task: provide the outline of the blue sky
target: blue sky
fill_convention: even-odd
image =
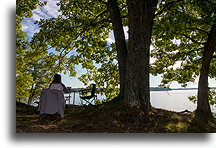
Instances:
[[[39,32],[39,28],[34,22],[41,19],[45,19],[53,17],[56,17],[61,14],[56,10],[58,10],[58,6],[55,4],[59,2],[59,0],[45,0],[47,1],[47,5],[44,6],[42,10],[39,6],[37,9],[33,10],[33,15],[31,18],[25,19],[23,21],[22,26],[22,30],[27,33],[28,37],[30,38],[32,37],[34,33]],[[62,79],[63,83],[67,86],[70,86],[74,88],[79,87],[85,87],[84,84],[77,79],[80,75],[86,72],[85,70],[80,67],[82,66],[76,66],[76,69],[78,73],[76,77],[70,77],[67,75],[62,74]],[[155,87],[159,85],[162,78],[160,77],[162,76],[154,76],[150,75],[150,85],[151,87]],[[110,32],[110,35],[108,39],[107,37],[107,41],[110,43],[114,42],[114,39],[113,32]],[[197,87],[198,85],[198,77],[193,83],[189,83],[188,87]],[[182,87],[177,82],[173,82],[170,87],[174,88],[178,87]],[[209,82],[210,86],[216,86],[216,80],[212,79],[210,79]],[[124,27],[125,35],[127,39],[128,37],[127,31],[129,29],[126,27]],[[154,59],[150,59],[150,62],[154,61]],[[177,64],[176,67],[178,66]]]

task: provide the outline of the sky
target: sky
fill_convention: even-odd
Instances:
[[[60,1],[58,0],[45,0],[48,2],[47,3],[42,10],[39,6],[37,9],[33,10],[33,15],[31,18],[27,18],[23,20],[22,25],[22,30],[27,33],[28,37],[30,38],[32,37],[34,33],[39,32],[39,28],[34,22],[39,20],[42,19],[46,19],[54,17],[56,17],[61,14],[61,13],[57,11],[59,7],[56,4]],[[78,80],[78,77],[82,74],[86,72],[85,70],[80,67],[82,66],[76,66],[76,71],[77,69],[78,73],[76,77],[71,77],[68,75],[61,74],[62,76],[62,82],[67,86],[69,86],[73,88],[86,87],[83,83]],[[162,79],[160,74],[159,76],[154,76],[150,75],[150,86],[153,87],[157,87],[160,83]],[[114,36],[112,31],[111,30],[109,37],[108,39],[107,37],[107,42],[110,43],[114,42]],[[190,84],[186,87],[197,87],[198,85],[198,78],[194,82],[188,83]],[[212,79],[209,79],[209,85],[210,87],[214,86],[215,88],[216,84],[216,80]],[[181,86],[181,85],[176,82],[171,82],[173,83],[169,86],[172,88],[182,87]],[[126,27],[124,27],[125,35],[126,38],[128,38],[128,32],[127,34],[128,28]],[[149,62],[153,62],[155,60],[151,58]],[[176,68],[179,65],[175,65]],[[149,47],[152,48],[154,47]]]

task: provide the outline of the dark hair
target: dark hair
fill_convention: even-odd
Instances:
[[[52,83],[61,83],[61,75],[57,74],[54,75],[54,81],[53,79]]]

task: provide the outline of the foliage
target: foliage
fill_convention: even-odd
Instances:
[[[22,52],[24,55],[17,54],[17,95],[22,92],[26,92],[26,95],[19,95],[23,98],[28,98],[33,92],[37,95],[40,89],[47,86],[51,80],[50,76],[57,72],[62,72],[67,73],[71,76],[76,76],[75,65],[81,64],[83,68],[87,69],[88,73],[83,75],[79,78],[86,86],[91,81],[95,81],[98,87],[102,87],[105,92],[111,97],[114,93],[116,96],[118,91],[115,91],[118,85],[117,62],[113,63],[111,61],[115,59],[116,53],[106,42],[110,31],[110,23],[108,22],[109,18],[107,14],[107,10],[104,11],[105,6],[99,5],[101,4],[96,5],[97,2],[89,1],[87,6],[84,1],[70,1],[68,4],[67,1],[60,1],[59,5],[60,5],[62,15],[58,16],[58,18],[51,18],[34,22],[40,26],[40,32],[35,34],[29,43],[26,37],[23,37],[24,41],[22,41],[21,46],[25,46],[26,48],[22,48]],[[20,1],[17,5],[17,15],[20,19],[18,32],[18,35],[24,34],[21,29],[21,25],[22,17],[32,17],[32,10],[36,8],[37,5],[42,6],[47,3],[30,3],[30,1]],[[100,76],[103,72],[101,71],[109,68],[111,70],[115,70],[116,72],[109,71],[106,75]],[[72,5],[77,7],[73,7],[73,14],[71,14],[71,7]],[[23,88],[20,86],[25,82],[26,86]],[[19,44],[17,44],[17,53],[20,49],[18,48]],[[29,75],[24,75],[25,72]],[[18,66],[20,65],[26,65],[24,66]]]
[[[81,65],[83,69],[87,69],[87,73],[81,75],[78,79],[86,85],[90,83],[96,83],[97,87],[103,88],[100,91],[109,99],[116,97],[119,91],[119,77],[117,56],[114,44],[109,44],[106,40],[109,36],[111,29],[110,15],[107,6],[99,0],[97,1],[62,0],[57,4],[60,8],[60,15],[56,18],[51,18],[34,22],[40,26],[40,32],[35,33],[29,45],[25,45],[27,41],[22,40],[22,47],[28,47],[17,55],[17,67],[23,67],[24,71],[29,74],[24,77],[28,78],[29,86],[33,82],[35,86],[42,87],[39,83],[45,84],[50,81],[49,75],[55,72],[62,72],[67,73],[71,76],[76,76],[76,65]],[[150,55],[157,60],[151,66],[152,75],[163,74],[162,86],[169,86],[172,81],[182,82],[182,86],[186,86],[188,82],[194,81],[197,76],[198,76],[201,62],[201,57],[203,50],[203,46],[202,42],[205,42],[207,37],[206,32],[210,31],[210,25],[214,20],[214,13],[212,18],[212,11],[215,11],[214,6],[215,1],[211,1],[210,9],[206,9],[206,5],[210,3],[191,0],[193,1],[182,1],[174,4],[170,7],[164,8],[174,1],[169,0],[165,1],[159,1],[157,11],[157,16],[154,23],[152,43],[154,47]],[[30,17],[32,14],[31,10],[35,9],[37,4],[41,6],[47,3],[38,3],[27,1],[17,3],[17,16],[24,17]],[[126,0],[118,0],[124,26],[128,25],[127,14]],[[209,77],[215,77],[215,67],[216,59],[211,64]],[[25,60],[23,57],[27,57],[27,49],[29,58]],[[43,80],[42,76],[47,77],[47,80]],[[37,69],[44,69],[38,72]],[[175,66],[180,63],[179,67]]]
[[[72,71],[73,75],[76,73],[73,73],[73,69],[70,69],[70,66],[66,66],[70,64],[70,59],[65,60],[62,56],[60,57],[48,51],[48,46],[34,39],[34,38],[30,41],[22,30],[21,22],[23,17],[32,17],[32,10],[38,6],[42,6],[46,4],[46,2],[41,2],[33,0],[26,0],[24,1],[17,1],[16,26],[16,98],[21,101],[28,101],[30,104],[32,101],[32,99],[38,99],[39,94],[42,88],[47,87],[50,83],[52,79],[54,73],[61,72],[67,68]],[[57,64],[56,61],[60,59],[65,62],[61,62],[65,64],[63,68],[61,67],[61,63]],[[29,100],[26,99],[29,97]]]
[[[111,28],[110,20],[106,6],[104,4],[97,1],[81,1],[75,0],[71,1],[63,0],[58,3],[60,7],[60,11],[62,15],[59,15],[58,18],[52,18],[45,20],[41,20],[37,22],[41,29],[39,33],[35,34],[33,41],[47,46],[52,49],[54,54],[59,57],[56,60],[56,65],[62,65],[57,68],[65,67],[61,64],[66,63],[67,67],[60,70],[66,71],[70,69],[74,70],[76,65],[81,65],[83,69],[87,69],[87,72],[79,77],[79,80],[83,82],[87,86],[90,82],[96,83],[97,87],[102,88],[101,93],[106,95],[107,98],[111,98],[115,97],[118,93],[119,82],[118,67],[116,51],[113,45],[108,44],[106,40],[109,36]],[[70,71],[72,77],[74,75],[74,71]],[[122,9],[122,14],[124,11]]]
[[[209,90],[208,98],[209,100],[210,105],[215,105],[216,107],[216,93],[215,89],[211,89],[213,90]],[[189,96],[188,99],[194,103],[198,102],[197,101],[197,96]]]
[[[35,39],[39,41],[40,43],[45,44],[50,47],[55,51],[55,54],[59,52],[66,56],[70,57],[72,67],[76,65],[81,64],[83,68],[88,72],[79,77],[79,80],[83,82],[86,85],[93,81],[98,87],[102,88],[101,93],[105,95],[108,100],[117,96],[119,92],[119,77],[118,64],[116,50],[113,45],[108,44],[106,41],[112,28],[109,10],[105,2],[99,0],[97,1],[91,1],[85,0],[81,1],[77,0],[62,0],[57,4],[60,8],[59,12],[62,14],[56,18],[52,18],[45,20],[41,20],[36,23],[40,26],[40,32],[37,34],[35,34]],[[125,0],[118,0],[118,3],[124,27],[128,25],[127,12],[127,5]]]
[[[36,9],[36,8],[39,3],[39,1],[37,0],[16,0],[16,15],[22,18],[25,17],[30,18],[32,15],[32,10]],[[40,2],[40,5],[42,5],[44,4]]]
[[[24,1],[17,1],[16,14],[16,98],[20,100],[21,99],[25,98],[25,101],[27,101],[26,99],[30,94],[30,87],[33,82],[33,79],[31,73],[29,73],[26,69],[28,64],[27,63],[27,52],[29,49],[29,43],[25,34],[22,30],[21,22],[23,17],[28,17],[32,16],[32,14],[31,10],[36,8],[38,1],[33,0],[35,1],[28,0]]]
[[[192,82],[196,79],[199,74],[200,69],[201,65],[202,56],[204,45],[207,40],[207,37],[212,25],[215,21],[215,1],[203,2],[208,4],[202,4],[202,2],[194,0],[188,0],[177,4],[173,7],[157,17],[154,28],[153,35],[153,44],[154,48],[151,53],[151,56],[156,59],[154,63],[152,63],[151,68],[152,75],[163,74],[162,86],[169,86],[172,81],[176,81],[182,84],[183,87],[187,86],[187,82]],[[216,60],[214,58],[211,62],[209,77],[215,78],[215,71],[216,69],[215,64]],[[211,6],[207,7],[206,5]]]

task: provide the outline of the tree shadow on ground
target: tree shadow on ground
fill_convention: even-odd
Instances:
[[[36,112],[36,108],[31,107],[24,104],[17,104],[16,129],[16,133],[210,133],[215,132],[215,118],[206,120],[199,117],[194,116],[194,112],[183,113],[179,113],[156,108],[152,108],[151,112],[149,113],[148,117],[139,110],[135,109],[125,110],[115,104],[104,104],[95,106],[91,106],[70,108],[65,108],[65,116],[59,121],[57,115],[50,115],[46,116],[43,120],[39,120],[39,116]]]
[[[200,114],[195,114],[195,115],[188,128],[188,132],[191,133],[215,133],[216,131],[215,122],[215,118],[212,116],[208,116]]]

